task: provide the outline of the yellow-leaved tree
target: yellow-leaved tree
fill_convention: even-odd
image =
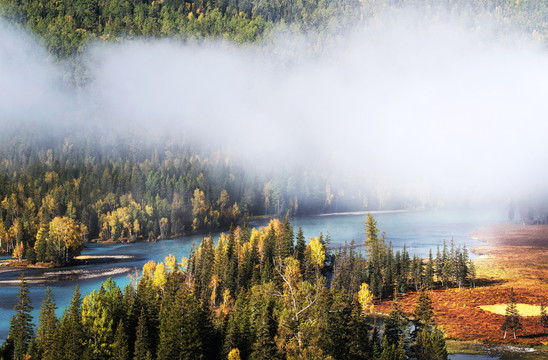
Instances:
[[[373,295],[371,291],[369,289],[369,285],[366,283],[362,283],[360,287],[360,289],[358,293],[358,299],[361,309],[362,310],[364,315],[368,313],[372,313],[372,312],[374,308],[373,299]]]
[[[75,256],[79,255],[81,250],[82,244],[81,230],[79,225],[72,219],[67,217],[56,217],[49,223],[49,240],[53,246],[52,247],[56,253],[58,261],[67,262]]]
[[[309,244],[311,257],[311,261],[318,271],[320,267],[322,267],[325,261],[325,248],[318,237],[314,237],[309,239]]]
[[[235,348],[233,349],[232,349],[228,355],[228,360],[240,360],[240,353],[239,349]]]

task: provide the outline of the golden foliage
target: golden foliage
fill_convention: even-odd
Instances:
[[[228,360],[240,360],[240,351],[236,348],[235,348],[231,350],[228,356]]]
[[[364,314],[370,313],[372,312],[374,307],[373,300],[373,295],[369,289],[369,285],[366,283],[362,283],[360,287],[360,289],[358,293],[358,300],[362,310]]]
[[[321,266],[324,264],[325,258],[325,249],[319,238],[320,237],[309,238],[309,243],[308,245],[310,249],[311,253],[312,263],[315,265]]]

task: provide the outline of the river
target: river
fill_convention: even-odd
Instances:
[[[201,241],[203,234],[153,242],[140,242],[132,244],[87,244],[81,255],[95,255],[121,257],[116,262],[58,269],[28,269],[24,270],[31,287],[31,298],[34,309],[33,315],[36,322],[46,286],[50,286],[55,295],[59,315],[69,303],[75,286],[79,284],[82,295],[98,288],[109,275],[122,287],[129,283],[128,273],[135,267],[140,268],[149,260],[162,261],[168,254],[174,254],[179,259],[183,256],[187,256],[193,243]],[[383,212],[373,213],[377,221],[380,230],[386,232],[386,238],[391,241],[395,249],[401,249],[405,244],[409,252],[427,258],[429,249],[435,253],[437,245],[454,238],[457,245],[465,244],[470,248],[479,242],[470,238],[471,231],[486,225],[506,221],[506,211],[484,210],[444,210],[438,211]],[[345,213],[291,218],[291,222],[296,233],[298,227],[302,227],[305,237],[330,234],[332,247],[337,247],[353,239],[359,244],[363,243],[365,213]],[[17,280],[23,270],[0,272],[0,339],[5,339],[9,329],[9,322],[13,314],[12,308],[17,301],[18,285]],[[253,220],[251,226],[264,226],[268,220]],[[452,359],[465,359],[460,356]],[[474,358],[475,360],[492,358]],[[215,232],[214,237],[220,235]]]

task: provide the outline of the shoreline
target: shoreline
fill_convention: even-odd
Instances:
[[[83,280],[117,275],[131,272],[134,267],[129,265],[115,266],[104,269],[98,269],[88,268],[88,265],[109,264],[114,264],[121,261],[125,261],[135,259],[135,256],[127,255],[81,255],[74,258],[75,262],[65,266],[59,266],[9,265],[5,264],[12,260],[3,260],[0,264],[0,275],[5,274],[12,272],[30,270],[38,270],[35,272],[31,272],[25,275],[26,281],[29,283],[35,284],[52,281],[65,281]],[[9,274],[6,279],[0,279],[0,285],[19,285],[19,278],[9,278]]]

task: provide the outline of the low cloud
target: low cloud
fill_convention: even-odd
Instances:
[[[270,45],[237,46],[219,42],[185,45],[167,40],[147,40],[95,45],[83,56],[90,75],[89,86],[77,91],[62,85],[63,67],[51,64],[45,51],[29,36],[0,25],[0,117],[6,121],[35,118],[39,121],[80,118],[106,125],[116,123],[118,131],[127,127],[143,128],[152,135],[184,133],[188,138],[207,144],[229,148],[256,166],[267,164],[320,168],[333,174],[344,174],[392,188],[395,192],[428,191],[453,195],[466,192],[506,196],[525,190],[545,191],[544,179],[548,173],[548,122],[546,118],[548,111],[548,54],[539,44],[518,33],[501,35],[497,24],[446,14],[434,16],[413,8],[387,12],[342,34],[330,34],[320,51],[315,46],[317,37],[279,35]]]

